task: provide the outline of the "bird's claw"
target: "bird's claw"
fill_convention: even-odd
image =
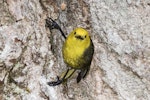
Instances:
[[[50,31],[52,29],[60,29],[60,26],[51,18],[47,18],[46,21],[46,27],[49,27]]]
[[[46,25],[44,25],[50,29],[50,30],[55,29],[59,30],[64,38],[66,39],[66,37],[64,33],[58,24],[51,18],[47,18],[46,21]]]
[[[61,79],[61,81],[57,75],[57,81],[48,82],[47,84],[50,86],[55,86],[60,84],[64,81]]]

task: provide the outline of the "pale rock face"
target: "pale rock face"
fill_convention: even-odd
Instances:
[[[93,28],[94,32],[98,34],[102,39],[102,44],[106,47],[104,48],[99,47],[101,46],[96,47],[104,52],[100,53],[99,54],[99,60],[100,68],[101,68],[105,71],[105,75],[102,79],[108,84],[116,91],[120,99],[135,100],[148,100],[150,91],[149,89],[150,83],[150,56],[148,52],[150,51],[150,33],[149,35],[150,29],[150,15],[149,13],[150,7],[146,5],[146,4],[150,3],[147,1],[147,2],[143,2],[139,0],[136,2],[131,1],[127,0],[130,5],[125,2],[127,1],[121,2],[118,1],[114,3],[114,1],[109,0],[105,0],[102,2],[100,2],[96,0],[92,0],[88,3],[90,3],[90,9],[93,26]],[[141,5],[144,3],[145,5]],[[97,10],[94,9],[96,8]]]
[[[111,0],[74,0],[63,2],[52,0],[30,0],[8,0],[4,1],[0,1],[0,9],[1,13],[0,22],[0,99],[17,100],[71,100],[69,99],[78,100],[148,100],[150,97],[150,12],[150,1],[148,0],[143,1],[139,0],[125,0],[121,1]],[[45,26],[45,20],[48,16],[54,19],[59,19],[58,23],[67,34],[77,27],[87,28],[94,43],[95,51],[90,71],[86,78],[78,84],[76,82],[77,72],[68,80],[67,85],[61,85],[54,87],[47,86],[47,82],[55,80],[57,75],[60,75],[61,72],[66,69],[66,65],[64,64],[61,52],[62,46],[64,40],[60,34],[60,32],[56,30],[49,31]],[[60,5],[65,4],[65,9],[62,9]]]

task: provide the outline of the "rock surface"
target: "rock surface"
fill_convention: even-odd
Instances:
[[[115,0],[44,0],[4,0],[0,2],[0,12],[1,10],[0,19],[0,100],[73,100],[150,100],[150,12],[150,0],[121,0],[123,1]],[[88,30],[94,43],[95,51],[90,71],[86,78],[77,84],[76,82],[77,72],[68,80],[67,84],[64,84],[54,87],[47,86],[47,82],[55,80],[57,75],[60,75],[61,72],[66,69],[66,65],[64,64],[61,52],[62,45],[64,40],[59,31],[55,30],[49,31],[49,29],[45,27],[45,20],[48,16],[56,20],[66,34],[66,36],[76,27],[82,27]]]

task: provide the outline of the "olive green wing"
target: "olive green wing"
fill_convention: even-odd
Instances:
[[[94,46],[92,40],[90,40],[91,42],[90,41],[90,46],[86,49],[83,55],[83,59],[82,57],[83,61],[83,62],[81,66],[82,66],[82,68],[77,77],[77,83],[81,81],[80,80],[83,78],[85,78],[85,77],[89,71],[90,69],[91,62],[93,57],[94,51]]]

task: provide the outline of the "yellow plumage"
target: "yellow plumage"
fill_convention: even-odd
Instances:
[[[63,46],[63,56],[65,63],[69,65],[71,67],[77,69],[82,67],[80,66],[79,65],[79,60],[82,61],[80,60],[84,60],[80,58],[82,57],[85,50],[89,47],[90,43],[90,38],[88,33],[85,29],[81,28],[76,28],[75,30],[70,33],[65,42]],[[83,40],[75,37],[78,37],[79,36],[85,40]]]
[[[93,56],[94,51],[94,47],[91,39],[90,38],[89,34],[88,33],[85,29],[81,28],[77,28],[71,32],[64,43],[62,51],[63,53],[64,62],[66,63],[68,67],[72,67],[71,68],[70,70],[67,70],[66,74],[63,74],[64,80],[66,80],[73,74],[76,69],[77,69],[81,70],[79,74],[78,73],[77,82],[80,82],[81,79],[85,77],[88,72],[90,68],[91,61]]]
[[[62,36],[66,39],[63,45],[62,51],[63,55],[64,61],[67,65],[68,68],[67,71],[62,73],[60,77],[57,77],[57,81],[48,82],[48,85],[53,86],[59,85],[60,84],[67,80],[68,78],[72,76],[72,75],[76,70],[80,70],[80,71],[77,77],[77,83],[81,81],[80,80],[86,76],[90,68],[91,63],[94,51],[94,46],[92,41],[90,37],[88,32],[85,29],[81,28],[77,28],[72,31],[68,36],[67,38],[59,26],[55,21],[50,18],[46,20],[46,25],[51,29],[57,29],[61,32]]]

